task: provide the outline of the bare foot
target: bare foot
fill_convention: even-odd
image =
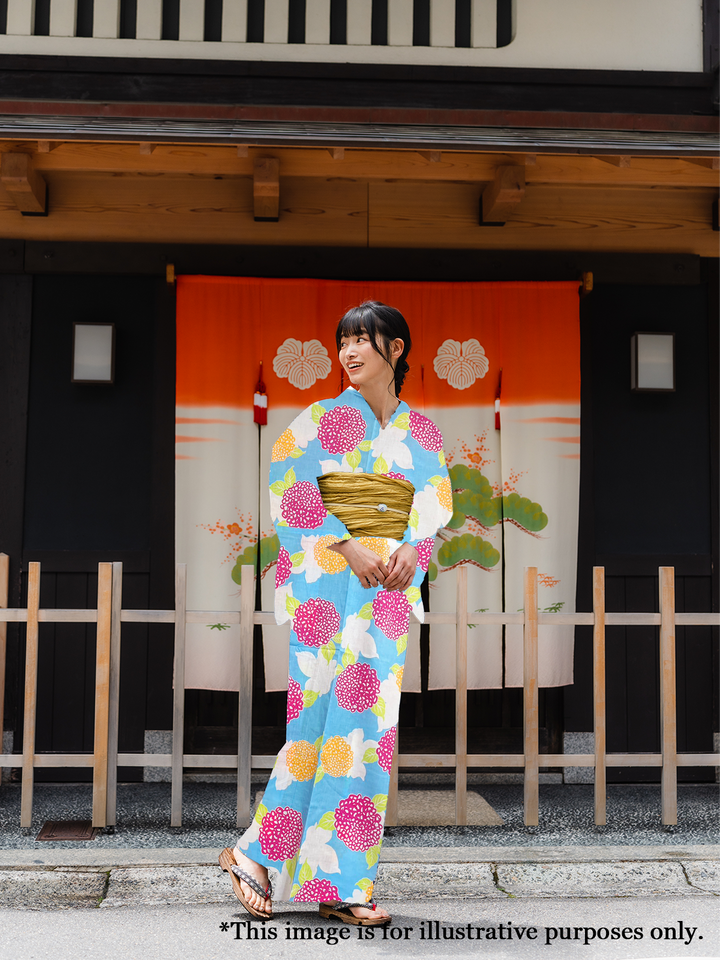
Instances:
[[[269,881],[267,868],[257,863],[246,856],[236,847],[233,851],[237,865],[256,880],[263,889],[267,889]],[[272,910],[272,904],[270,898],[264,899],[249,886],[242,878],[238,877],[243,894],[250,905],[258,911],[271,914]]]

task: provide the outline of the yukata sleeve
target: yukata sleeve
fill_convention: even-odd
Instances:
[[[312,418],[312,407],[309,407],[294,420],[273,447],[270,469],[270,513],[280,543],[275,587],[282,588],[292,577],[293,569],[302,562],[301,556],[322,537],[326,546],[352,537],[346,527],[337,517],[326,512],[316,478],[322,474],[320,456],[326,456],[317,439],[317,427]],[[280,623],[283,619],[284,600],[276,595],[276,618]]]

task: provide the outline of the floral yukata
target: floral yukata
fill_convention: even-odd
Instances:
[[[275,611],[278,624],[292,619],[286,742],[279,754],[255,818],[237,845],[250,858],[274,871],[274,899],[301,902],[334,901],[365,902],[370,901],[381,847],[411,610],[422,621],[420,585],[428,568],[436,533],[452,516],[452,496],[439,429],[402,401],[384,429],[361,394],[350,387],[340,397],[311,405],[292,422],[273,447],[270,480],[271,513],[280,542],[277,566]],[[417,548],[418,564],[412,585],[404,592],[362,587],[343,557],[328,546],[350,537],[346,526],[324,508],[316,477],[335,471],[359,472],[409,480],[415,487],[411,516],[402,541],[382,537],[357,538],[385,562],[403,541]]]

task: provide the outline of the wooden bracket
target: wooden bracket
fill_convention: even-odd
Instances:
[[[442,151],[418,151],[419,155],[428,161],[432,163],[436,162],[440,162],[442,158]]]
[[[237,146],[237,158],[247,158],[249,155],[249,148],[247,144],[241,144]]]
[[[141,155],[146,156],[150,156],[158,146],[156,143],[146,142],[141,142],[139,145],[139,151]]]
[[[537,154],[525,154],[525,166],[537,166]]]
[[[593,273],[589,271],[583,271],[580,278],[580,283],[579,292],[580,298],[583,298],[592,292],[594,283]]]
[[[56,149],[62,145],[62,141],[39,140],[37,149],[39,153],[49,153]]]
[[[518,205],[524,197],[525,189],[525,166],[511,165],[498,167],[493,181],[485,189],[480,200],[480,226],[503,226],[508,218],[514,213]]]
[[[258,222],[277,222],[279,218],[279,171],[280,161],[276,158],[256,158],[254,165],[253,192],[254,206],[254,219]]]
[[[175,267],[173,263],[167,263],[166,266],[166,281],[170,286],[174,285],[176,280]]]
[[[6,190],[22,214],[28,216],[47,216],[47,186],[45,180],[33,167],[31,156],[27,154],[7,152],[2,154],[2,159],[0,163],[0,178]]]
[[[631,157],[623,155],[623,156],[599,155],[595,158],[620,168],[631,168]]]
[[[720,157],[682,157],[686,162],[704,167],[713,170],[720,170]]]
[[[345,148],[339,147],[328,148],[331,156],[333,160],[343,160],[345,156]]]

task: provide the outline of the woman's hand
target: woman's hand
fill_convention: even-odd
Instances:
[[[388,577],[389,569],[377,554],[355,540],[351,539],[330,545],[328,549],[334,550],[342,555],[358,578],[361,584],[366,590],[380,585],[384,585]]]
[[[388,575],[384,585],[386,590],[404,590],[411,586],[418,562],[418,552],[410,543],[404,543],[390,556],[387,567]]]

